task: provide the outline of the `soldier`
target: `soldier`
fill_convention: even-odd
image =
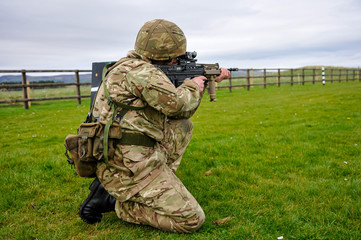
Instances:
[[[183,55],[186,51],[186,39],[181,29],[175,24],[169,21],[156,19],[145,23],[138,33],[135,45],[135,50],[128,52],[127,57],[121,59],[110,68],[103,83],[100,87],[94,104],[93,115],[101,121],[109,121],[115,113],[109,105],[104,91],[108,91],[111,98],[114,102],[122,104],[123,108],[117,104],[116,113],[121,112],[125,105],[132,108],[127,109],[119,122],[124,134],[136,135],[139,140],[135,142],[123,135],[122,141],[116,145],[115,152],[109,156],[108,163],[98,162],[96,173],[97,177],[89,188],[91,192],[88,197],[80,206],[79,215],[85,222],[92,224],[101,221],[103,212],[115,211],[120,219],[131,223],[149,225],[162,230],[183,233],[193,233],[201,227],[205,219],[204,212],[196,200],[177,177],[175,173],[180,163],[184,152],[192,136],[192,124],[189,119],[199,106],[203,93],[205,76],[199,76],[192,79],[186,79],[183,84],[176,88],[162,71],[152,65],[171,64],[175,63],[178,56]],[[222,67],[221,74],[216,78],[218,82],[230,76],[230,72]]]

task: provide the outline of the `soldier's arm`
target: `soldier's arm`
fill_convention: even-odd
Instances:
[[[142,95],[145,101],[152,107],[156,109],[166,115],[170,117],[178,117],[183,115],[189,112],[195,111],[199,105],[201,97],[200,86],[194,81],[189,79],[185,80],[183,84],[176,88],[165,75],[159,69],[154,69],[145,88],[142,92]]]

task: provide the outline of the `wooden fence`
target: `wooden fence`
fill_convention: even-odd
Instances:
[[[318,68],[283,69],[279,68],[277,69],[237,69],[237,71],[232,71],[231,77],[228,82],[225,80],[218,84],[217,88],[228,88],[231,93],[233,88],[238,88],[242,87],[248,90],[254,86],[262,86],[265,88],[269,85],[276,85],[279,87],[283,84],[289,84],[292,86],[295,84],[301,84],[310,83],[314,84],[320,82],[325,85],[327,82],[331,83],[345,81],[357,81],[361,82],[361,68],[332,68],[328,69]]]
[[[247,90],[255,86],[262,86],[265,88],[269,85],[276,85],[279,87],[283,84],[291,84],[289,85],[310,83],[314,84],[318,82],[322,82],[322,84],[345,81],[357,81],[361,82],[361,68],[332,68],[328,69],[318,68],[305,68],[291,69],[279,68],[277,69],[231,69],[232,75],[229,81],[225,80],[218,84],[217,88],[228,88],[231,93],[233,88],[247,88]],[[91,83],[80,83],[79,77],[79,73],[91,73],[91,70],[0,70],[0,73],[21,73],[22,77],[22,84],[0,84],[0,90],[6,88],[22,88],[23,94],[23,99],[0,100],[0,103],[5,103],[24,102],[24,108],[29,109],[29,102],[34,101],[69,99],[77,99],[78,104],[81,104],[81,98],[86,98],[91,96],[90,94],[86,95],[81,95],[80,86],[91,85]],[[44,83],[28,84],[26,77],[26,73],[53,73],[56,72],[73,72],[75,75],[75,83]],[[30,98],[28,94],[29,87],[39,87],[70,86],[75,85],[76,87],[77,96],[71,96],[40,98]]]
[[[29,108],[29,102],[36,101],[52,100],[71,99],[77,99],[78,104],[81,104],[81,98],[86,98],[92,95],[81,95],[80,86],[91,85],[91,83],[80,83],[79,73],[85,73],[83,72],[91,73],[91,70],[0,70],[0,73],[21,73],[22,79],[22,84],[0,84],[0,89],[18,88],[22,88],[23,94],[23,99],[0,100],[0,103],[7,103],[24,102],[24,108],[27,109]],[[58,73],[56,72],[63,73],[69,73],[73,72],[75,75],[75,83],[40,83],[30,84],[27,80],[27,73]],[[30,98],[29,91],[30,87],[57,87],[72,86],[76,86],[76,90],[77,94],[76,96],[62,96],[58,97],[38,98]]]

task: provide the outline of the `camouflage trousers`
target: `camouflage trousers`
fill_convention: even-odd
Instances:
[[[115,209],[118,217],[125,221],[137,224],[149,225],[156,228],[167,231],[183,233],[191,233],[196,231],[201,227],[204,222],[205,218],[204,212],[196,200],[185,187],[175,173],[181,161],[184,152],[192,136],[192,124],[190,120],[174,120],[168,121],[167,126],[164,132],[164,138],[161,144],[163,149],[165,149],[167,158],[166,163],[161,166],[161,172],[145,186],[125,201],[120,201],[121,197],[124,192],[120,192],[120,182],[124,183],[123,177],[115,169],[110,172],[103,167],[98,165],[97,176],[107,191],[112,195],[117,198]],[[120,161],[117,165],[123,165]],[[109,162],[110,166],[113,163]]]

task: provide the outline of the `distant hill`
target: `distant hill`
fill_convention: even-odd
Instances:
[[[67,83],[71,83],[75,82],[75,74],[71,74],[73,75],[65,75],[45,76],[31,76],[27,75],[26,78],[29,82],[50,81]],[[19,82],[23,81],[21,75],[2,75],[4,76],[0,76],[0,84],[4,82]],[[91,82],[91,74],[79,74],[81,84],[82,83],[86,83]]]

